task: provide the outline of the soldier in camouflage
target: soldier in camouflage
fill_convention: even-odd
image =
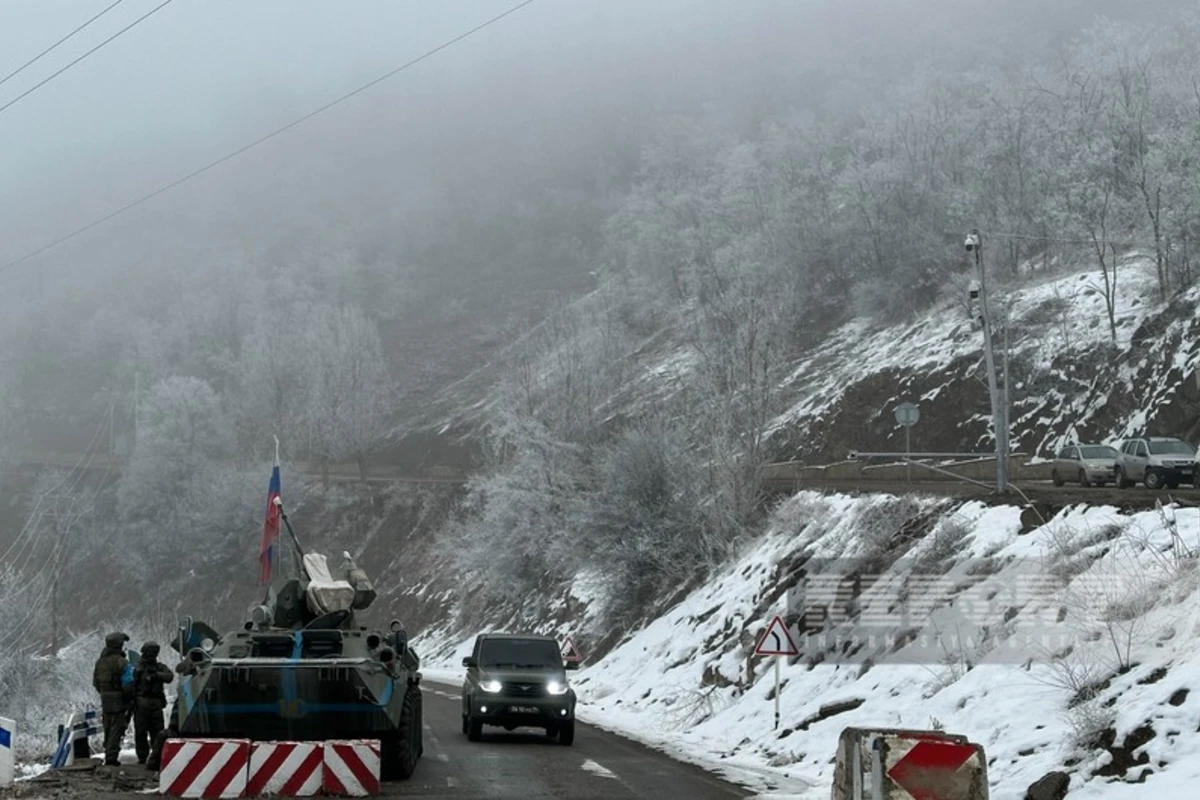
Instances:
[[[152,749],[146,765],[149,770],[159,771],[161,767],[161,756],[163,748],[167,739],[179,735],[178,700],[177,696],[172,704],[167,728],[156,735],[153,739]],[[182,676],[195,673],[195,666],[186,659],[179,662],[174,670]]]
[[[164,728],[163,711],[167,706],[164,685],[173,681],[173,671],[159,662],[160,645],[152,640],[142,645],[140,661],[134,671],[134,694],[135,698],[134,725],[135,748],[139,764],[146,764],[151,751],[151,745]]]
[[[128,726],[130,713],[133,704],[132,681],[132,671],[124,650],[124,644],[130,638],[122,632],[113,632],[106,637],[104,650],[94,665],[93,686],[100,695],[104,734],[105,765],[118,766],[121,741]]]

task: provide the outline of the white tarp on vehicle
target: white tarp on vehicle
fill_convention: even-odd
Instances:
[[[316,614],[323,614],[351,609],[355,598],[355,588],[346,580],[336,580],[331,576],[325,555],[310,553],[303,556],[304,567],[310,581],[306,592],[309,609]]]

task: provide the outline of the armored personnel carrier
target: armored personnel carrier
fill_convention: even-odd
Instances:
[[[360,624],[356,614],[368,608],[377,595],[367,576],[346,552],[340,567],[332,571],[324,555],[298,553],[292,575],[282,575],[270,584],[264,602],[252,607],[242,630],[219,634],[206,624],[185,617],[171,645],[183,656],[175,714],[180,738],[238,737],[255,740],[308,741],[340,739],[377,739],[381,741],[383,779],[409,779],[423,750],[419,657],[408,645],[407,634],[395,619],[386,632]]]

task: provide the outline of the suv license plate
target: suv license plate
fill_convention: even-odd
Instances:
[[[535,707],[529,706],[510,706],[510,712],[514,713],[537,714],[539,710]]]

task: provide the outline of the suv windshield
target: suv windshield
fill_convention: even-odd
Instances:
[[[490,639],[482,641],[479,658],[480,667],[562,667],[562,659],[557,645],[553,640],[531,639]]]
[[[1165,440],[1163,441],[1150,441],[1149,444],[1150,453],[1156,455],[1194,455],[1195,449],[1189,444],[1181,440]]]
[[[1084,446],[1080,448],[1083,459],[1115,459],[1118,454],[1114,448],[1106,446]]]

